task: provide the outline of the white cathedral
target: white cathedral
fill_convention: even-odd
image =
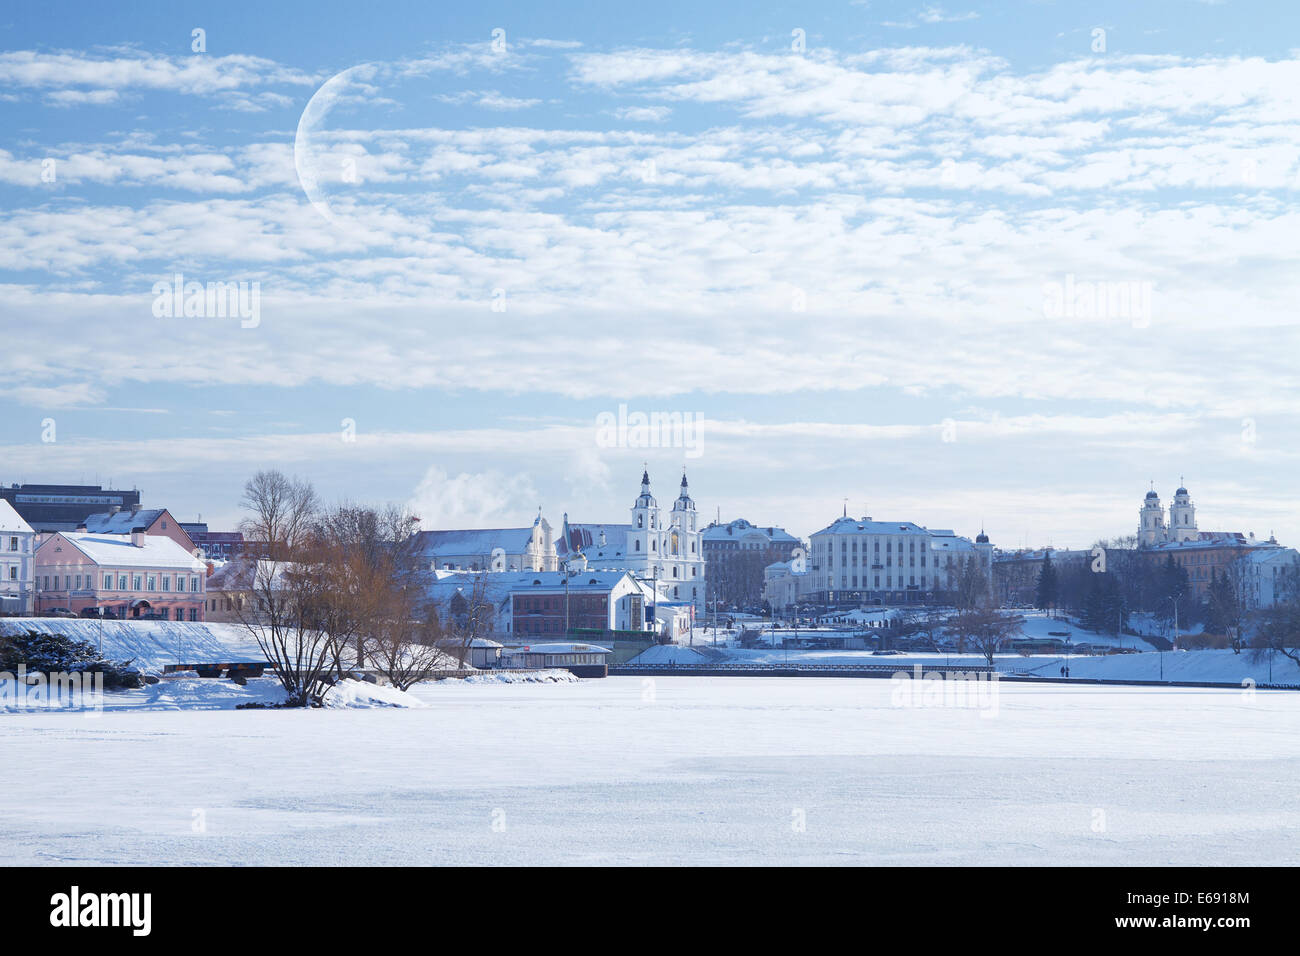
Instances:
[[[632,507],[630,524],[571,524],[566,513],[556,549],[561,562],[581,558],[590,569],[627,569],[638,577],[657,584],[658,591],[665,599],[693,604],[697,614],[704,612],[705,592],[705,563],[696,505],[689,493],[687,478],[683,472],[679,495],[665,517],[651,492],[649,476],[646,470],[642,478],[640,494]]]
[[[1195,508],[1185,487],[1180,486],[1175,493],[1174,500],[1170,507],[1168,524],[1165,523],[1165,513],[1158,494],[1154,488],[1147,493],[1140,514],[1138,537],[1139,547],[1151,547],[1163,544],[1195,540],[1199,538],[1195,515]]]

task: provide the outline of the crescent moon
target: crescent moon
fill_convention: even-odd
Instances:
[[[299,183],[306,197],[319,214],[334,226],[340,225],[328,201],[322,193],[316,172],[311,163],[315,147],[314,134],[315,130],[337,103],[354,76],[359,71],[373,72],[373,64],[360,64],[342,71],[331,77],[314,93],[301,114],[297,127],[294,145],[294,164]]]

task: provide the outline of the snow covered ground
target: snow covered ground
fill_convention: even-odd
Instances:
[[[1258,684],[1271,683],[1300,686],[1300,666],[1280,654],[1257,660],[1249,650],[1236,655],[1231,649],[1157,652],[1089,657],[1072,657],[1067,660],[1071,678],[1130,680],[1217,682],[1240,685],[1242,681],[1251,680]],[[1041,657],[999,662],[999,669],[1056,677],[1060,677],[1060,667],[1067,662],[1062,657]]]
[[[108,660],[129,661],[146,672],[161,672],[164,666],[177,664],[252,662],[262,661],[266,658],[250,631],[239,624],[162,621],[123,621],[62,618],[0,618],[0,635],[31,631],[59,634],[102,648],[102,656]]]
[[[902,706],[890,680],[673,677],[538,683],[442,681],[412,691],[425,707],[313,711],[111,709],[97,716],[32,712],[0,716],[0,750],[8,767],[0,794],[0,860],[6,863],[427,864],[433,863],[808,864],[1294,864],[1300,861],[1300,817],[1293,794],[1300,769],[1300,694],[1286,692],[1019,684],[999,684],[995,708]]]

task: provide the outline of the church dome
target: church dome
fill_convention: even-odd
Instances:
[[[989,539],[986,533],[982,530],[976,537],[976,543],[982,544],[989,543]]]
[[[1176,496],[1186,496],[1189,494],[1188,490],[1184,487],[1179,487],[1176,491]]]
[[[1153,490],[1147,493],[1145,497],[1148,500],[1154,499],[1158,499],[1158,494]]]

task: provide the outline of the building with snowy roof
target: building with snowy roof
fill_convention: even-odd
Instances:
[[[136,490],[121,490],[107,489],[97,485],[35,484],[13,484],[0,488],[0,499],[6,500],[38,534],[60,531],[75,531],[88,515],[115,507],[124,510],[140,506],[140,492]]]
[[[114,507],[105,512],[92,513],[81,522],[76,530],[99,535],[129,535],[136,532],[142,532],[147,535],[168,537],[192,554],[196,552],[196,545],[181,525],[166,508],[152,509],[129,508],[124,510]]]
[[[690,494],[686,474],[682,476],[679,493],[670,510],[661,509],[651,491],[648,471],[643,471],[640,493],[631,508],[631,521],[626,524],[592,524],[570,523],[566,512],[556,548],[561,565],[580,557],[587,568],[630,571],[637,578],[650,582],[665,600],[688,602],[698,614],[703,612],[706,595],[706,568],[696,505]]]
[[[908,521],[877,521],[870,517],[854,518],[844,515],[810,537],[809,572],[811,579],[808,591],[816,602],[828,604],[880,604],[943,603],[956,588],[963,568],[972,562],[984,576],[986,588],[991,589],[993,547],[982,530],[974,541],[947,529],[930,529]]]
[[[83,532],[55,532],[38,545],[35,562],[37,612],[63,607],[76,612],[88,609],[103,609],[116,618],[159,616],[171,620],[204,621],[206,564],[169,537],[137,531],[120,535]]]
[[[774,564],[788,561],[802,546],[801,540],[776,526],[757,526],[742,517],[725,523],[714,522],[704,528],[701,537],[712,601],[725,608],[753,609],[764,599],[765,569]]]
[[[16,510],[5,499],[0,499],[0,614],[32,614],[34,607],[36,532]]]
[[[1251,549],[1238,559],[1238,570],[1242,576],[1248,606],[1253,609],[1273,607],[1280,603],[1300,598],[1300,552],[1292,548],[1265,545]]]
[[[628,632],[646,636],[656,633],[654,612],[655,596],[651,587],[627,571],[587,570],[579,572],[462,572],[434,571],[426,583],[426,595],[446,620],[464,628],[477,620],[479,632],[504,640],[562,637],[571,632]]]
[[[439,570],[508,572],[513,571],[555,571],[557,567],[556,549],[551,526],[539,513],[532,526],[524,528],[445,530],[420,531],[415,534],[414,548],[424,566]]]

